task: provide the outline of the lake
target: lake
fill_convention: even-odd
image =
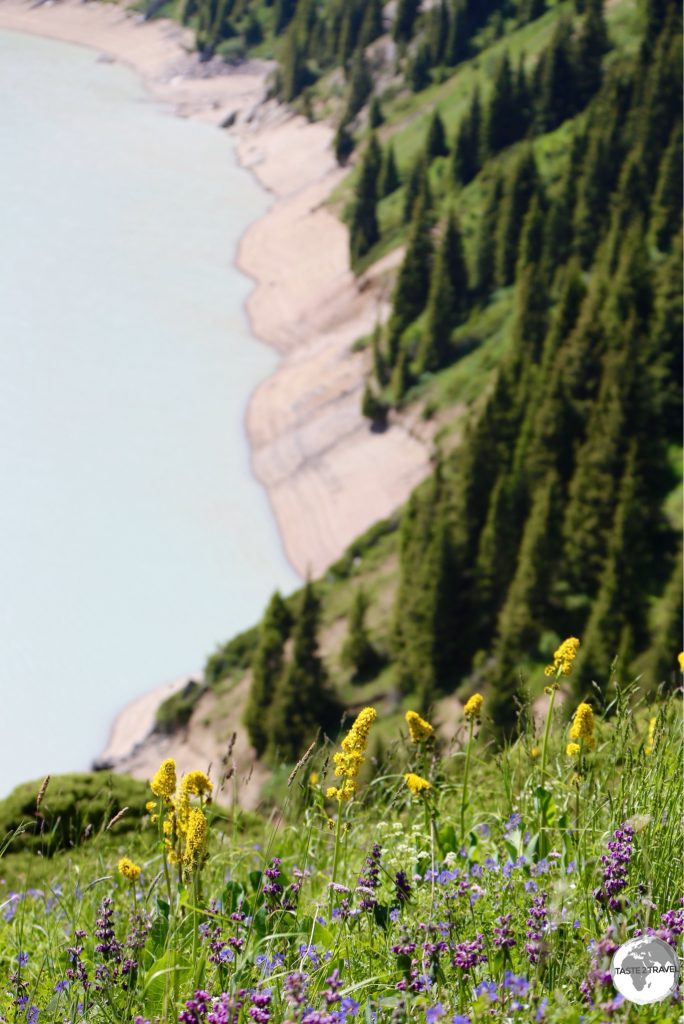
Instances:
[[[85,769],[104,745],[113,716],[127,701],[163,682],[197,670],[218,644],[256,621],[274,588],[292,589],[298,581],[284,556],[265,493],[252,476],[243,417],[250,392],[276,365],[276,355],[250,335],[243,304],[252,284],[232,266],[240,234],[268,207],[268,198],[247,172],[238,168],[231,139],[210,126],[176,118],[152,99],[131,70],[103,62],[94,51],[14,33],[0,32],[0,443],[0,527],[2,739],[0,746],[0,794],[25,779],[51,772]]]

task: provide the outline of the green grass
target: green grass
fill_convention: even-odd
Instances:
[[[160,805],[162,815],[180,814],[180,835],[169,850],[159,839],[159,825],[146,814],[124,833],[102,831],[47,860],[40,849],[10,845],[0,863],[0,976],[0,1019],[48,1022],[173,1022],[198,988],[227,1008],[241,990],[242,1009],[219,1019],[248,1024],[254,1000],[264,996],[272,1023],[303,1019],[291,1001],[294,983],[306,985],[304,1003],[330,1024],[329,1010],[346,1009],[346,1019],[391,1024],[423,1024],[429,1018],[446,1023],[458,1012],[475,1024],[639,1022],[657,1024],[679,1020],[679,1005],[671,1000],[634,1010],[627,1002],[607,1010],[616,993],[604,979],[613,946],[649,927],[674,944],[683,924],[678,920],[682,742],[680,699],[673,697],[647,704],[632,687],[616,692],[607,718],[598,718],[579,759],[567,756],[568,712],[556,710],[543,755],[543,719],[498,753],[487,740],[487,705],[471,734],[462,714],[446,718],[438,743],[412,744],[407,739],[402,706],[382,712],[372,725],[355,799],[341,804],[326,799],[326,787],[336,784],[329,743],[320,746],[288,785],[288,767],[275,772],[269,784],[274,810],[270,820],[190,801],[208,819],[207,841],[179,866],[173,854],[187,855],[182,801]],[[614,831],[628,822],[624,876],[609,907],[605,900],[605,863]],[[413,797],[403,781],[409,771],[430,781],[426,796]],[[116,870],[122,855],[140,865],[142,875],[132,883]],[[503,914],[511,945],[498,946]],[[408,883],[400,890],[395,880],[400,870]],[[471,942],[472,966],[462,966]],[[0,807],[0,821],[7,822],[6,800]]]

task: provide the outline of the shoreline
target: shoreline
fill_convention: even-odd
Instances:
[[[272,198],[269,208],[243,233],[234,255],[234,265],[254,283],[244,306],[252,335],[280,353],[280,365],[250,394],[243,418],[254,476],[265,488],[288,560],[301,577],[320,574],[372,523],[393,513],[429,471],[433,426],[410,412],[392,418],[389,430],[373,434],[359,411],[369,354],[352,352],[353,341],[369,332],[389,314],[388,277],[401,259],[401,252],[390,253],[357,282],[348,266],[348,229],[324,205],[346,170],[338,168],[332,150],[333,129],[324,122],[311,123],[274,100],[266,100],[266,85],[273,63],[252,60],[216,75],[191,52],[191,32],[168,19],[143,22],[140,15],[119,4],[68,0],[32,5],[24,0],[1,0],[0,28],[84,46],[135,71],[153,98],[181,117],[192,117],[221,128],[229,116],[235,121],[227,131],[234,140],[236,159]],[[143,696],[124,708],[113,724],[104,755],[116,760],[113,739]],[[168,683],[146,697],[167,696]],[[117,747],[122,758],[131,752],[131,745]]]

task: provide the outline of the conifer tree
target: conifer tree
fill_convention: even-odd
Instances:
[[[392,31],[393,37],[396,42],[410,42],[414,33],[416,19],[420,6],[421,0],[398,0],[394,23]]]
[[[576,54],[576,79],[578,94],[578,108],[584,106],[599,89],[602,81],[602,59],[609,47],[607,30],[603,8],[603,0],[587,0],[587,12],[577,39]]]
[[[297,5],[297,0],[275,0],[274,9],[274,32],[277,36],[284,31],[290,23],[295,13]]]
[[[443,63],[449,34],[450,21],[449,16],[449,11],[446,0],[440,0],[429,11],[426,32],[427,42],[429,50],[430,61],[431,67],[437,67]]]
[[[484,129],[483,143],[485,152],[489,155],[494,154],[515,141],[515,127],[517,115],[513,78],[509,56],[506,52],[499,64],[493,83],[493,91],[489,102]]]
[[[405,221],[410,222],[413,217],[418,200],[420,199],[426,212],[432,205],[432,199],[428,177],[428,171],[425,154],[421,153],[412,166],[407,179],[405,189],[403,213]]]
[[[348,633],[341,652],[341,659],[343,666],[352,670],[352,681],[362,681],[377,663],[377,655],[369,636],[366,624],[366,617],[369,604],[368,598],[363,588],[359,587],[355,592],[350,609],[348,624]]]
[[[541,132],[551,131],[576,112],[581,106],[577,91],[577,72],[576,57],[572,35],[572,25],[563,18],[558,23],[550,44],[542,53],[536,71],[537,128]]]
[[[682,193],[682,126],[681,121],[673,128],[668,146],[663,155],[660,165],[656,187],[653,198],[650,228],[652,240],[662,252],[667,251],[680,229],[682,221],[681,197]]]
[[[453,176],[457,184],[466,185],[474,178],[481,166],[480,154],[481,146],[482,117],[479,88],[475,87],[468,113],[461,122],[458,129],[453,154]]]
[[[449,150],[446,139],[446,134],[443,121],[437,109],[435,109],[430,122],[426,143],[426,155],[428,162],[438,157],[446,156],[449,154]]]
[[[299,40],[295,24],[288,31],[285,39],[284,54],[281,67],[281,94],[284,102],[290,102],[298,96],[307,83],[307,75],[304,55]]]
[[[502,176],[498,174],[491,183],[487,201],[480,224],[476,252],[476,263],[475,284],[477,296],[481,302],[485,301],[492,289],[494,283],[496,271],[496,227],[504,189]]]
[[[377,96],[373,96],[370,105],[368,119],[369,127],[373,130],[380,126],[384,121],[384,117],[379,100]]]
[[[404,329],[418,317],[425,307],[428,297],[433,250],[430,228],[430,223],[423,199],[419,197],[413,217],[406,252],[398,275],[393,298],[393,310],[390,322],[390,333],[400,336]]]
[[[362,49],[359,49],[355,52],[349,78],[349,93],[345,116],[345,120],[351,121],[365,104],[372,91],[373,84],[369,66]]]
[[[408,73],[408,77],[411,87],[414,92],[419,92],[425,88],[430,84],[431,80],[430,72],[431,66],[429,49],[427,43],[421,43],[418,47],[410,64]]]
[[[339,715],[339,707],[328,686],[326,672],[318,650],[317,634],[320,612],[320,602],[309,579],[302,594],[293,632],[293,651],[291,659],[282,673],[274,695],[268,720],[269,730],[269,755],[290,763],[296,760],[313,740],[319,727],[329,731],[334,727]]]
[[[263,754],[268,744],[268,731],[267,722],[269,709],[283,669],[284,648],[292,623],[291,616],[280,594],[276,591],[271,598],[260,627],[258,644],[252,662],[252,682],[244,716],[244,722],[251,742],[259,757]]]
[[[545,0],[520,0],[518,11],[518,20],[520,24],[526,24],[542,16],[546,8]]]
[[[383,33],[383,13],[382,0],[369,0],[365,5],[365,11],[361,25],[359,36],[359,44],[363,50]]]
[[[469,57],[469,42],[468,19],[466,0],[456,0],[452,10],[444,58],[447,67],[454,67]]]
[[[362,161],[350,226],[350,252],[352,265],[356,264],[372,247],[379,240],[379,230],[376,211],[376,200],[381,159],[381,152],[375,136],[373,134]]]
[[[342,166],[346,163],[354,148],[354,140],[350,132],[346,121],[342,120],[339,125],[334,140],[334,151],[337,162]]]
[[[496,235],[496,279],[498,284],[504,286],[513,282],[519,240],[527,210],[538,189],[538,173],[531,148],[526,148],[518,158],[508,174],[502,205],[499,214]]]
[[[382,332],[379,322],[374,329],[371,341],[371,347],[373,371],[376,381],[380,387],[384,387],[387,382],[387,367],[382,347]]]
[[[399,187],[401,183],[396,163],[393,144],[391,140],[385,151],[385,155],[379,183],[379,193],[380,197],[386,197],[395,191]]]

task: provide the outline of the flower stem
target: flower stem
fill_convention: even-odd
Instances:
[[[461,840],[463,840],[465,835],[465,810],[467,798],[467,792],[469,773],[471,752],[474,724],[472,717],[469,722],[469,731],[466,752],[461,807],[460,817],[461,833]]]
[[[330,911],[329,915],[331,923],[335,892],[333,887],[337,879],[337,870],[338,864],[341,833],[342,817],[342,804],[339,800],[336,829],[332,875],[332,883],[330,891]]]

